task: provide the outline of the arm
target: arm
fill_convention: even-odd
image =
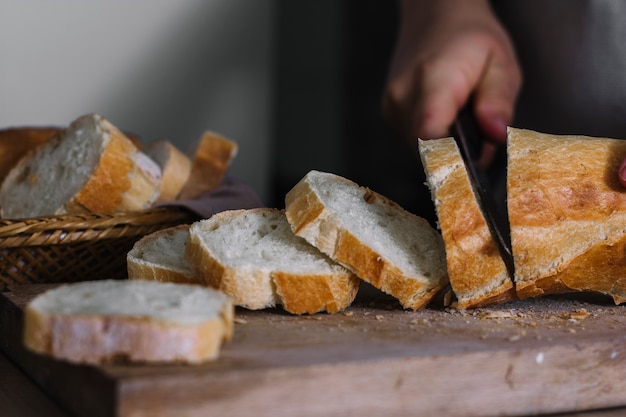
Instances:
[[[457,112],[467,101],[472,93],[474,98],[473,108],[480,126],[490,142],[485,148],[484,161],[488,161],[497,144],[503,144],[506,138],[506,127],[512,120],[515,102],[521,83],[522,76],[513,47],[507,34],[491,11],[488,0],[403,0],[401,7],[402,19],[395,51],[392,60],[383,105],[384,114],[389,123],[397,129],[401,135],[414,144],[417,138],[429,139],[447,136]]]

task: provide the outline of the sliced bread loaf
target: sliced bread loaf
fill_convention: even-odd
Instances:
[[[217,358],[223,341],[231,339],[233,331],[233,306],[225,295],[215,290],[198,286],[147,281],[105,280],[64,285],[40,295],[28,304],[25,310],[24,344],[31,350],[70,362],[94,364],[122,360],[137,362],[176,362],[197,363]]]
[[[145,145],[142,150],[153,160],[159,165],[162,173],[162,179],[160,185],[160,192],[156,202],[172,201],[177,199],[177,198],[191,174],[192,164],[190,158],[168,141],[164,140],[155,140]]]
[[[189,262],[209,286],[219,289],[228,294],[236,305],[252,309],[261,309],[281,305],[287,311],[294,314],[316,313],[320,311],[337,312],[349,306],[355,298],[360,282],[352,273],[334,262],[302,239],[293,234],[283,212],[276,209],[260,208],[245,210],[232,210],[219,213],[206,220],[197,221],[190,228],[186,252]]]
[[[2,218],[24,218],[90,211],[102,213],[139,210],[149,207],[158,198],[161,173],[155,162],[139,151],[132,141],[100,115],[90,114],[78,118],[68,127],[25,156],[7,175],[0,188],[0,209]]]
[[[184,256],[186,243],[188,237],[189,225],[181,225],[151,233],[137,241],[127,255],[127,270],[129,279],[151,280],[166,282],[200,284],[200,281]]]
[[[584,291],[595,292],[611,296],[616,303],[624,303],[626,298],[626,193],[618,179],[618,170],[626,155],[626,141],[616,139],[546,134],[529,130],[508,128],[508,142],[507,202],[515,267],[515,281],[518,294],[521,298],[553,293]]]
[[[352,271],[358,276],[380,290],[397,298],[405,308],[416,309],[424,307],[441,290],[448,285],[444,245],[440,234],[430,226],[427,221],[406,211],[385,197],[338,175],[316,171],[311,171],[286,194],[286,215],[293,231],[333,259]]]
[[[491,233],[486,219],[483,213],[473,184],[470,179],[463,159],[453,137],[426,141],[419,140],[418,144],[420,156],[437,213],[439,225],[445,244],[448,273],[452,289],[457,299],[454,306],[461,309],[483,306],[511,300],[516,297],[512,279],[501,256],[496,242]]]

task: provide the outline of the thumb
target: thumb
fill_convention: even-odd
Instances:
[[[509,57],[505,60],[497,59],[492,55],[481,80],[475,92],[474,109],[478,123],[488,139],[496,144],[503,144],[506,140],[507,127],[512,122],[515,104],[522,80],[521,72],[515,58]]]

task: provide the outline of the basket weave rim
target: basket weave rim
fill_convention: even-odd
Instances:
[[[93,213],[62,215],[22,219],[0,219],[0,248],[7,247],[55,244],[102,238],[115,238],[141,235],[158,225],[172,225],[192,222],[195,216],[188,210],[178,207],[160,207],[132,212],[123,212],[107,214]]]

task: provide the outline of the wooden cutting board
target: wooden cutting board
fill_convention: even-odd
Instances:
[[[556,297],[519,301],[496,307],[464,311],[435,307],[415,312],[402,310],[395,302],[383,296],[361,297],[345,312],[332,315],[292,316],[279,309],[260,311],[237,310],[234,340],[223,346],[221,356],[217,361],[199,366],[162,365],[156,366],[128,365],[87,366],[72,365],[28,352],[21,345],[23,308],[30,299],[50,287],[43,285],[15,286],[0,296],[0,347],[47,392],[69,410],[79,416],[219,416],[252,414],[256,416],[360,416],[453,415],[462,416],[523,415],[573,411],[626,405],[626,318],[624,307],[614,306],[605,300],[576,297]]]

